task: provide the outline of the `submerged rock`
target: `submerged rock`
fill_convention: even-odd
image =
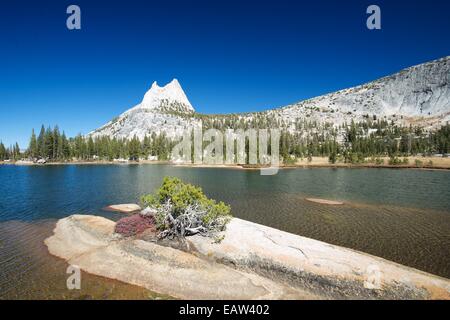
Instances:
[[[370,255],[291,234],[239,219],[233,219],[228,225],[223,242],[216,243],[210,238],[195,236],[188,238],[189,252],[134,238],[117,238],[114,233],[115,223],[102,217],[75,215],[58,221],[53,235],[45,240],[50,253],[64,259],[70,264],[77,265],[86,272],[141,286],[153,291],[184,299],[304,299],[335,298],[392,298],[397,299],[414,298],[449,299],[450,281]]]
[[[104,210],[109,211],[127,213],[132,213],[137,212],[141,210],[141,208],[139,205],[135,204],[119,204],[115,205],[111,205],[104,208]]]
[[[315,198],[306,198],[305,200],[316,203],[330,205],[342,205],[345,203],[338,201],[330,200]]]

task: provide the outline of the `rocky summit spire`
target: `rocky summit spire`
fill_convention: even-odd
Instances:
[[[194,112],[194,109],[190,103],[181,86],[177,79],[173,79],[172,81],[163,87],[158,86],[156,80],[152,85],[149,91],[145,94],[140,107],[147,109],[159,109],[163,108],[170,109],[177,109],[177,111]]]

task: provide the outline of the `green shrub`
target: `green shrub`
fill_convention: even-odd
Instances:
[[[363,153],[357,153],[357,163],[363,163],[367,162],[365,161],[365,157],[364,157]]]
[[[415,165],[418,167],[422,167],[423,165],[423,161],[422,161],[418,159],[415,160]]]
[[[365,158],[363,153],[359,152],[350,152],[345,155],[345,161],[346,163],[357,164],[361,164],[366,162]]]
[[[204,224],[208,225],[219,218],[231,218],[231,207],[222,202],[216,202],[215,200],[207,198],[200,187],[199,187],[186,183],[175,177],[165,177],[161,186],[154,194],[144,195],[141,199],[143,206],[157,208],[165,204],[169,201],[172,205],[172,216],[176,219],[181,214],[183,214],[188,207],[196,205],[202,210],[206,211],[206,213],[202,218]],[[163,221],[157,221],[157,224],[159,228],[163,227]]]
[[[329,156],[329,163],[334,164],[335,164],[337,160],[337,156],[335,152],[332,152]]]
[[[297,161],[298,160],[294,157],[290,157],[292,156],[288,154],[287,155],[283,157],[283,163],[286,165],[294,165]]]
[[[389,161],[389,165],[398,165],[402,164],[402,161],[397,157],[391,156],[393,157],[390,157]]]

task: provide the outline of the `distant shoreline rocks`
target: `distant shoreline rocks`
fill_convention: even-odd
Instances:
[[[15,165],[24,165],[22,166],[31,165],[35,165],[36,163],[30,160],[19,160],[15,162]]]

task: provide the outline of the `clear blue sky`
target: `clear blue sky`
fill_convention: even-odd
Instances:
[[[217,0],[194,1],[98,1],[92,0],[26,1],[2,1],[0,8],[0,139],[7,145],[16,141],[25,148],[32,128],[39,129],[41,124],[58,125],[70,136],[95,129],[139,102],[153,81],[163,84],[177,77],[196,110],[203,113],[220,113],[254,111],[280,106],[372,80],[409,66],[450,55],[450,0],[396,1],[329,1],[321,0],[307,1]],[[66,7],[71,4],[80,5],[82,13],[82,31],[69,31],[66,27]],[[378,4],[382,11],[382,31],[371,31],[366,28],[366,9],[369,4]]]

